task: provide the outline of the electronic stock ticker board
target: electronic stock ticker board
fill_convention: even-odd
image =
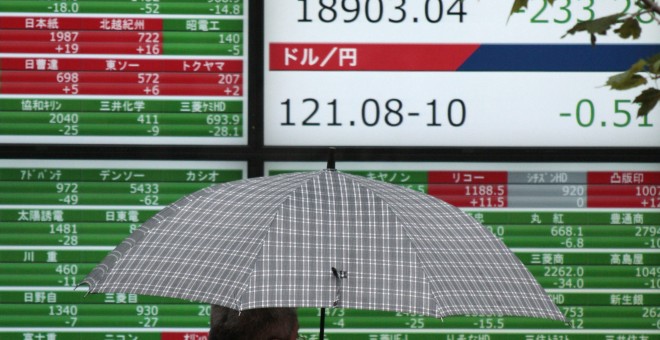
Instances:
[[[263,87],[263,132],[265,146],[520,147],[660,147],[658,107],[645,118],[637,118],[632,100],[639,91],[611,91],[603,86],[609,76],[624,70],[640,58],[657,53],[660,30],[651,16],[638,17],[644,31],[640,40],[624,41],[611,36],[599,36],[596,47],[590,47],[588,35],[560,37],[576,22],[635,8],[635,0],[556,0],[554,6],[533,0],[526,12],[508,17],[511,3],[492,0],[188,0],[4,0],[0,2],[0,143],[79,145],[87,144],[244,146],[248,144],[248,91],[250,6],[263,6],[264,46],[253,49],[263,52],[263,84],[249,84]],[[490,316],[451,317],[440,320],[415,315],[334,309],[328,311],[328,339],[646,340],[660,338],[660,165],[656,163],[431,163],[339,162],[338,169],[402,185],[437,196],[467,211],[507,244],[535,276],[571,322],[568,326],[541,320]],[[0,160],[0,340],[108,340],[205,339],[210,306],[186,301],[128,294],[85,295],[84,289],[72,289],[118,242],[165,205],[204,186],[247,177],[247,162],[135,161],[121,159],[78,161],[60,159]],[[315,340],[320,310],[299,309],[302,336]],[[324,168],[324,164],[267,162],[265,174]]]

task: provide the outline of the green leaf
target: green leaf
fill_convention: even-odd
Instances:
[[[512,8],[510,14],[511,15],[518,12],[524,8],[527,8],[528,4],[528,0],[515,0]]]
[[[651,72],[657,75],[660,74],[660,60],[657,60],[657,61],[652,64],[651,64],[650,68],[650,72]]]
[[[626,14],[624,13],[619,13],[604,17],[602,17],[597,19],[580,22],[566,32],[562,38],[563,38],[570,34],[573,35],[579,32],[586,32],[591,35],[591,39],[592,45],[596,43],[596,34],[605,35],[607,31],[611,29],[612,25],[618,23],[620,18]]]
[[[638,117],[642,116],[646,116],[657,104],[660,99],[660,90],[654,88],[650,88],[643,91],[640,95],[635,98],[633,102],[641,105],[638,111]]]
[[[618,90],[625,90],[629,89],[646,84],[648,79],[636,73],[641,72],[648,63],[644,60],[640,60],[633,65],[630,69],[624,72],[610,77],[605,85],[611,87],[611,89]]]
[[[511,10],[510,15],[519,12],[524,8],[527,8],[529,0],[515,0]],[[542,1],[547,1],[551,6],[553,5],[555,0],[544,0]]]
[[[627,77],[619,78],[620,76],[625,75],[625,73],[616,76],[610,77],[607,83],[612,89],[617,90],[626,90],[630,89],[647,84],[647,79],[640,75],[634,75]]]
[[[637,39],[640,37],[642,29],[638,21],[635,17],[627,18],[619,28],[613,31],[618,34],[621,38],[626,39],[632,37],[633,39]]]
[[[660,74],[660,53],[657,54],[647,59],[646,60],[649,67],[649,72],[650,72],[657,75]]]

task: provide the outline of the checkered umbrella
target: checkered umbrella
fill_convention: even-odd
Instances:
[[[155,215],[116,248],[84,280],[92,293],[121,292],[172,297],[224,306],[238,310],[267,307],[336,307],[404,312],[436,317],[455,315],[512,315],[565,320],[562,314],[529,272],[505,245],[471,217],[445,202],[416,191],[330,169],[306,173],[295,173],[237,181],[213,186],[184,197]]]

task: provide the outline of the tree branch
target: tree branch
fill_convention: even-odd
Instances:
[[[658,14],[660,14],[660,6],[653,0],[641,0],[643,3],[655,13]]]

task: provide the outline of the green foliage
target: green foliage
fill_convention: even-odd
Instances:
[[[660,90],[653,88],[649,88],[644,90],[640,95],[635,98],[633,102],[636,103],[641,104],[640,108],[638,111],[638,117],[647,115],[657,104],[660,99]]]
[[[518,12],[524,8],[527,8],[528,6],[528,1],[530,0],[514,0],[514,2],[510,15],[514,14],[514,13]],[[553,4],[555,0],[547,0],[547,2],[551,5]]]
[[[644,60],[639,60],[638,62],[632,65],[630,69],[624,72],[610,77],[607,82],[606,85],[615,90],[627,90],[639,86],[643,85],[647,83],[647,79],[643,76],[637,73],[641,71],[647,66],[647,62]]]
[[[510,14],[511,15],[519,11],[528,6],[528,0],[515,0],[512,8]]]
[[[634,39],[639,39],[642,30],[638,20],[634,17],[628,17],[623,23],[620,27],[613,31],[618,34],[622,39],[627,39],[631,37]]]
[[[578,32],[585,32],[589,33],[591,37],[591,42],[594,46],[596,42],[596,34],[601,35],[606,35],[607,31],[611,29],[613,25],[619,23],[619,19],[625,15],[624,13],[618,13],[616,14],[592,20],[589,20],[577,23],[573,28],[569,29],[565,35],[561,37],[563,38],[569,34],[573,35]]]
[[[660,77],[660,53],[657,54],[647,59],[648,69],[649,72],[653,74],[656,78]]]
[[[629,13],[624,12],[590,20],[578,22],[561,37],[582,32],[589,34],[592,46],[596,44],[597,35],[606,35],[608,31],[613,30],[621,39],[638,39],[643,31],[637,18],[642,14],[648,13],[660,15],[660,7],[656,0],[641,0],[636,2],[639,10]],[[648,84],[648,79],[656,80],[660,79],[660,53],[649,58],[637,61],[628,70],[610,77],[605,85],[614,90],[627,90]],[[660,90],[654,87],[646,89],[632,101],[639,104],[638,117],[646,115],[655,108],[660,100]],[[529,0],[514,0],[510,16],[528,7]],[[547,1],[551,6],[555,1],[553,0],[538,0]]]
[[[659,53],[647,59],[640,60],[631,66],[627,71],[610,77],[605,85],[614,90],[628,90],[648,83],[647,78],[640,73],[645,72],[649,73],[649,78],[657,80],[660,76],[660,53]],[[641,105],[638,111],[638,117],[647,115],[657,104],[660,99],[660,90],[653,88],[648,88],[632,101]]]

